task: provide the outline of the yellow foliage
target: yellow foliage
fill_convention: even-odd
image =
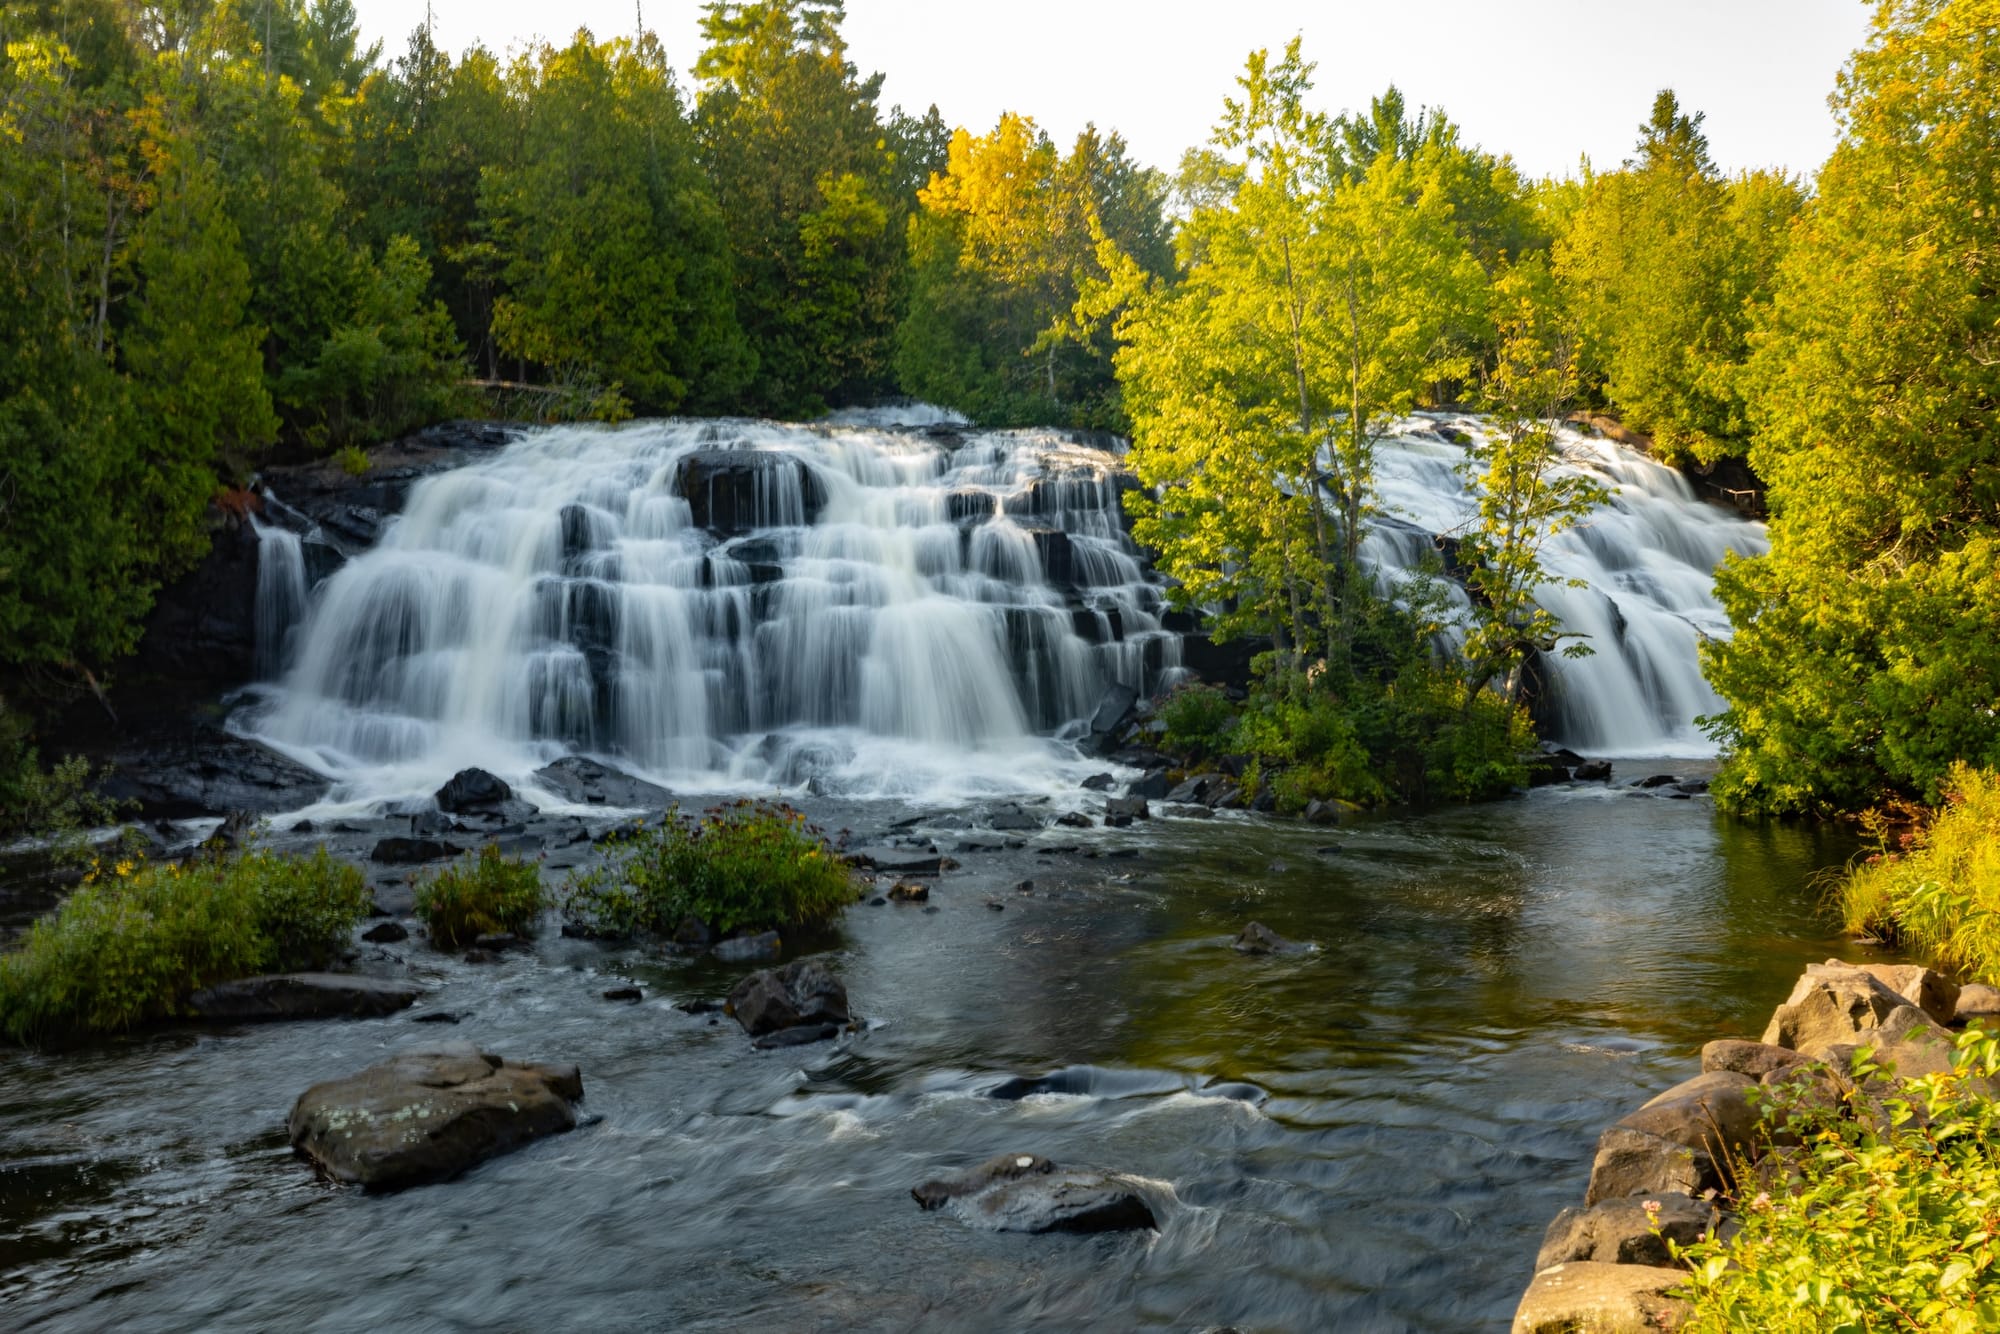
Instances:
[[[1885,852],[1854,869],[1840,888],[1840,904],[1848,929],[1879,933],[1948,968],[1980,980],[2000,979],[2000,772],[1959,764],[1949,772],[1944,804],[1904,852]]]

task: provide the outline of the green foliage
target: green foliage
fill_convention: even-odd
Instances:
[[[1839,904],[1848,931],[1876,933],[1945,968],[1982,981],[2000,980],[2000,773],[1959,764],[1949,770],[1944,789],[1944,804],[1899,848],[1889,846],[1889,827],[1879,815],[1870,822],[1883,837],[1883,850],[1851,869],[1839,888]]]
[[[119,808],[94,792],[90,766],[82,757],[71,755],[46,769],[22,732],[25,721],[10,713],[0,700],[0,847],[26,838],[44,841],[58,863],[81,863],[90,857],[89,833],[117,823]]]
[[[142,1022],[174,1015],[194,990],[258,972],[324,968],[341,949],[371,903],[365,880],[358,868],[332,860],[323,848],[309,858],[255,852],[183,863],[145,864],[123,859],[96,872],[53,913],[35,922],[16,948],[0,956],[0,1032],[16,1042],[39,1042],[125,1029]]]
[[[564,905],[566,913],[596,930],[615,935],[673,934],[685,919],[694,918],[716,932],[823,924],[854,899],[854,885],[847,869],[802,814],[786,806],[746,800],[711,809],[697,820],[671,809],[663,826],[639,828],[607,844],[606,863],[570,881]]]
[[[1166,724],[1163,743],[1176,752],[1199,757],[1227,752],[1238,713],[1237,705],[1219,688],[1193,680],[1175,687],[1159,705],[1158,717]]]
[[[1769,486],[1770,554],[1725,564],[1716,586],[1736,630],[1732,641],[1707,645],[1703,665],[1730,708],[1709,726],[1731,755],[1714,788],[1720,801],[1747,811],[1807,811],[1870,806],[1887,790],[1935,802],[1953,761],[2000,767],[2000,497],[1999,291],[1991,280],[1993,219],[2000,214],[2000,143],[1990,129],[2000,110],[2000,3],[1899,0],[1879,6],[1873,39],[1843,73],[1835,103],[1845,130],[1778,272],[1773,300],[1761,315],[1744,383],[1758,433],[1750,460]]]
[[[1554,270],[1582,335],[1583,362],[1602,382],[1605,395],[1634,429],[1653,433],[1657,450],[1668,461],[1690,457],[1706,462],[1735,450],[1748,433],[1745,392],[1739,380],[1753,314],[1768,298],[1792,219],[1804,200],[1797,182],[1766,172],[1726,180],[1709,159],[1700,114],[1685,115],[1671,91],[1662,91],[1642,132],[1638,157],[1622,171],[1594,177],[1554,248]]]
[[[1123,140],[1087,126],[1066,158],[1029,117],[1008,112],[989,135],[953,134],[944,168],[918,195],[922,210],[909,222],[910,284],[908,312],[896,335],[896,365],[901,387],[910,395],[956,408],[986,425],[1060,425],[1121,430],[1125,425],[1113,365],[1112,325],[1121,300],[1090,299],[1108,289],[1099,249],[1107,243],[1142,275],[1157,278],[1171,271],[1172,259],[1163,212],[1164,181],[1130,160]]]
[[[490,842],[477,855],[435,872],[418,883],[415,889],[415,912],[424,923],[433,944],[445,950],[469,945],[482,934],[528,934],[546,904],[538,862],[508,857]]]
[[[365,475],[371,467],[371,461],[366,451],[355,445],[347,445],[335,451],[333,458],[344,474],[350,477],[359,477]]]
[[[2000,1327],[2000,1244],[1996,1244],[1994,1201],[2000,1198],[2000,1109],[1991,1096],[2000,1053],[1994,1037],[1976,1027],[1961,1035],[1953,1072],[1904,1082],[1860,1056],[1855,1063],[1856,1090],[1835,1103],[1801,1083],[1780,1084],[1761,1112],[1801,1141],[1796,1148],[1780,1148],[1742,1175],[1744,1197],[1735,1200],[1740,1231],[1687,1248],[1693,1311],[1685,1330],[1817,1334],[1821,1331],[1905,1330],[1974,1331]]]

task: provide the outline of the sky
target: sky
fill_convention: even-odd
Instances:
[[[1869,6],[1858,0],[1265,0],[1012,0],[1000,5],[951,0],[848,0],[846,30],[852,58],[863,73],[886,73],[882,102],[918,112],[935,103],[950,124],[988,130],[1003,110],[1023,111],[1064,144],[1088,122],[1121,132],[1142,162],[1171,169],[1185,149],[1205,142],[1248,52],[1303,36],[1306,57],[1319,63],[1313,102],[1328,112],[1363,107],[1393,81],[1412,105],[1441,105],[1471,141],[1513,158],[1531,176],[1568,174],[1585,154],[1602,169],[1628,157],[1658,88],[1673,87],[1685,108],[1705,112],[1712,157],[1728,171],[1772,167],[1810,174],[1831,150],[1836,130],[1826,100],[1845,57],[1865,39]],[[689,70],[699,49],[699,0],[543,0],[431,0],[438,43],[454,54],[477,40],[502,53],[541,38],[562,41],[580,24],[603,38],[632,33],[639,14],[658,31],[676,70]],[[426,0],[356,0],[364,35],[393,57],[424,18]]]

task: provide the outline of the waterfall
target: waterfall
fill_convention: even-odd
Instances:
[[[942,795],[1072,784],[1086,768],[1060,736],[1078,732],[1113,683],[1149,692],[1178,672],[1180,637],[1162,628],[1163,594],[1123,529],[1119,459],[1057,432],[896,429],[859,414],[809,427],[738,421],[662,421],[538,430],[482,461],[419,481],[379,543],[322,582],[292,637],[285,675],[241,725],[336,776],[342,798],[415,796],[469,764],[518,782],[557,754],[587,752],[668,782],[709,788],[813,782],[825,792]]]
[[[1731,627],[1713,592],[1713,570],[1726,554],[1758,555],[1768,548],[1763,525],[1701,500],[1681,473],[1610,442],[1565,428],[1558,434],[1564,469],[1592,477],[1610,493],[1608,503],[1544,547],[1541,560],[1555,581],[1536,589],[1536,598],[1594,651],[1578,659],[1550,656],[1552,738],[1585,754],[1615,756],[1712,755],[1715,746],[1693,725],[1696,716],[1720,712],[1725,705],[1701,675],[1697,648],[1704,638],[1727,638]],[[1413,570],[1437,536],[1466,532],[1476,521],[1477,497],[1459,471],[1468,453],[1451,435],[1480,435],[1484,425],[1475,417],[1423,413],[1402,423],[1377,449],[1378,502],[1384,514],[1365,541],[1364,557],[1386,585]]]
[[[253,612],[255,631],[255,675],[258,680],[274,680],[283,668],[286,639],[306,609],[308,589],[303,547],[300,536],[284,528],[249,517],[257,542],[257,580]]]

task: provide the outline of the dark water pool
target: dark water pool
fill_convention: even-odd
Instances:
[[[1706,1038],[1757,1031],[1802,965],[1838,950],[1809,879],[1849,848],[1809,829],[1733,824],[1701,802],[1548,790],[1510,803],[1327,830],[1250,820],[1172,821],[1098,837],[1095,847],[1140,846],[1138,859],[973,855],[932,893],[938,909],[855,907],[837,942],[854,1006],[873,1026],[844,1045],[757,1054],[730,1021],[680,1013],[671,1001],[725,990],[733,971],[668,964],[552,938],[533,956],[477,968],[409,947],[408,961],[438,984],[425,1006],[466,1015],[456,1028],[392,1020],[154,1033],[57,1056],[0,1051],[0,1328],[39,1330],[821,1330],[1050,1329],[1435,1330],[1504,1329],[1549,1216],[1581,1195],[1597,1129],[1687,1073]],[[579,1062],[596,1123],[434,1187],[378,1198],[322,1186],[285,1145],[283,1119],[305,1086],[442,1037],[471,1039],[508,1056]],[[906,1192],[925,1176],[1008,1150],[1143,1175],[1169,1199],[1158,1234],[1081,1238],[986,1234],[916,1208]],[[1301,957],[1244,958],[1228,941],[1251,918],[1321,948]],[[1058,1071],[1068,1091],[1005,1101],[987,1095],[1004,1078]],[[607,1004],[599,994],[621,977],[647,984],[645,1004]]]

